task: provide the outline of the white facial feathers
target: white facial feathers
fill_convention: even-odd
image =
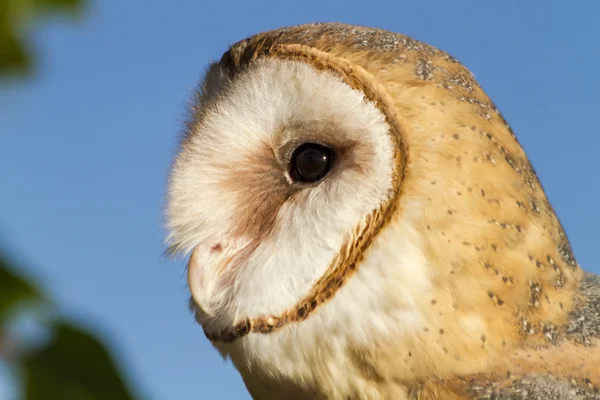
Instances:
[[[210,253],[213,248],[235,242],[250,243],[243,255],[234,255],[225,277],[213,271],[220,265],[201,265],[198,270],[211,270],[200,283],[190,286],[207,301],[211,301],[211,314],[218,315],[204,322],[218,325],[231,324],[242,318],[281,313],[298,302],[324,273],[355,226],[387,198],[391,187],[393,153],[384,116],[361,92],[352,89],[338,78],[301,63],[265,59],[257,61],[248,69],[230,81],[219,67],[210,68],[204,87],[206,105],[200,105],[201,118],[187,139],[175,163],[170,181],[168,220],[172,247],[183,252]],[[305,142],[326,143],[338,152],[339,160],[329,176],[316,184],[307,186],[291,185],[287,174],[290,150]],[[198,255],[197,259],[210,264],[211,257]]]

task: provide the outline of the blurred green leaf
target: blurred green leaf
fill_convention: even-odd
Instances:
[[[35,285],[17,274],[16,269],[0,251],[0,355],[8,356],[5,361],[21,370],[22,381],[21,385],[23,400],[105,400],[131,400],[135,399],[121,375],[118,367],[104,344],[91,333],[54,318],[42,318],[44,325],[50,328],[54,333],[50,340],[39,346],[26,346],[21,337],[13,335],[7,329],[14,312],[21,315],[24,309],[18,307],[30,301],[46,304],[51,303]],[[26,42],[27,34],[41,16],[57,13],[77,14],[83,7],[87,0],[0,0],[0,76],[29,73],[34,63]]]
[[[30,22],[44,16],[50,16],[55,13],[76,15],[80,12],[85,4],[85,0],[0,0],[0,76],[11,75],[21,75],[29,73],[36,62],[26,41],[30,29],[35,25]]]
[[[19,367],[22,379],[23,400],[64,400],[68,399],[87,400],[130,400],[135,398],[120,374],[119,368],[104,344],[91,332],[75,327],[56,318],[45,319],[45,325],[54,332],[49,341],[37,346],[28,346],[22,337],[11,335],[5,329],[16,311],[20,315],[24,310],[18,306],[28,303],[52,304],[44,294],[32,283],[16,274],[16,269],[5,256],[0,253],[0,356],[4,355],[9,363]]]
[[[23,360],[25,400],[51,400],[55,399],[100,400],[129,400],[134,398],[122,379],[112,358],[102,343],[88,333],[78,328],[59,322],[56,327],[56,334],[48,344],[27,357]]]
[[[15,269],[9,263],[8,259],[0,254],[0,323],[7,314],[16,306],[25,301],[36,300],[42,300],[43,296],[40,291],[24,279],[15,273]]]
[[[48,9],[53,9],[57,10],[64,11],[78,12],[83,5],[83,0],[34,0],[34,3],[42,7],[46,7]]]
[[[0,74],[16,74],[29,72],[30,68],[30,56],[21,42],[17,39],[13,30],[12,31],[8,25],[3,25],[0,18]]]

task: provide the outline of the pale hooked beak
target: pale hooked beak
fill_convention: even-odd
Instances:
[[[246,244],[234,243],[225,245],[220,243],[209,246],[199,245],[195,247],[190,257],[188,265],[188,285],[193,299],[197,306],[208,316],[216,316],[218,310],[225,301],[232,283],[233,273],[232,265],[237,261],[241,251],[246,248]]]

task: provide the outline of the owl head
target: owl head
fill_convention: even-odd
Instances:
[[[171,173],[168,192],[168,242],[173,252],[190,255],[188,273],[193,309],[209,340],[243,364],[270,364],[269,354],[277,353],[278,371],[299,369],[314,347],[338,354],[364,347],[375,353],[373,343],[398,342],[422,357],[405,374],[426,374],[434,358],[471,353],[451,368],[470,368],[479,354],[499,351],[526,336],[544,342],[544,326],[560,323],[569,307],[580,275],[566,236],[524,152],[507,123],[467,69],[447,53],[405,36],[380,30],[336,24],[309,24],[263,33],[237,43],[209,68],[193,102],[190,119]]]

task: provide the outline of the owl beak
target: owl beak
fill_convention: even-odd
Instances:
[[[221,270],[219,260],[211,250],[198,245],[193,251],[190,257],[188,265],[188,285],[194,302],[201,308],[203,312],[214,317],[215,306],[213,305],[215,297],[219,279],[219,270]]]
[[[188,263],[188,285],[193,299],[197,306],[205,313],[209,316],[215,316],[226,298],[233,281],[234,272],[233,263],[239,261],[241,251],[246,246],[240,246],[238,242],[225,245],[217,243],[210,246],[199,245],[193,250]]]

